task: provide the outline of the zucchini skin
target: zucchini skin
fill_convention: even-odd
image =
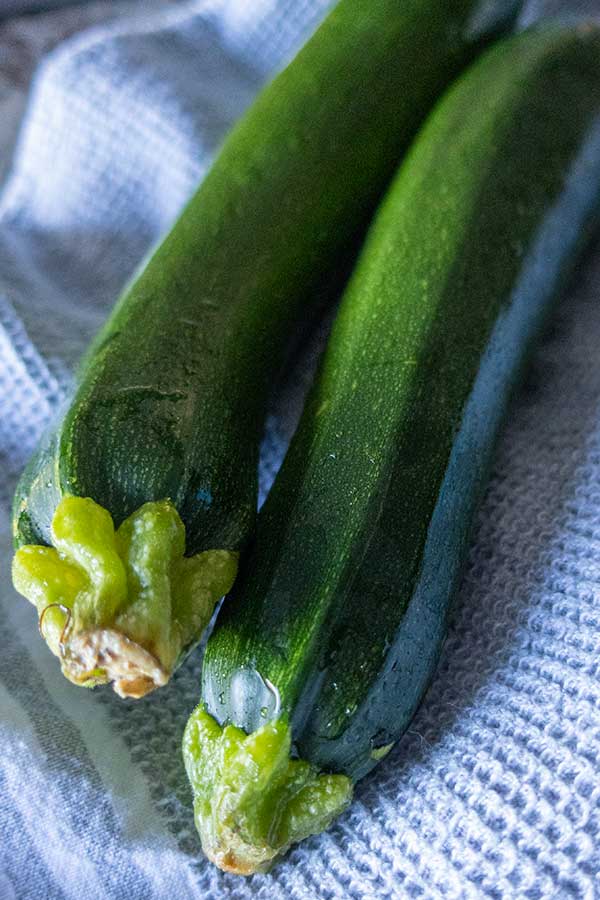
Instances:
[[[257,734],[267,720],[289,720],[296,754],[318,770],[343,774],[355,781],[367,773],[408,726],[434,672],[446,632],[449,612],[465,559],[474,513],[486,482],[495,441],[511,394],[555,298],[600,216],[600,30],[591,27],[551,28],[522,34],[489,50],[456,84],[439,103],[411,149],[377,215],[343,301],[316,382],[283,465],[259,517],[255,543],[222,610],[206,649],[202,682],[204,709],[217,720]]]
[[[238,551],[254,526],[257,494],[257,455],[267,393],[294,322],[310,315],[321,280],[367,217],[393,171],[393,167],[438,94],[477,51],[483,39],[476,26],[480,0],[454,0],[443,7],[438,0],[376,0],[342,0],[295,60],[266,88],[226,142],[214,166],[171,231],[127,289],[82,364],[74,398],[29,465],[17,489],[14,510],[14,545],[51,543],[51,521],[59,501],[66,496],[91,498],[110,513],[117,527],[146,502],[171,499],[185,524],[188,555],[215,548]],[[517,5],[513,0],[497,0],[488,31],[510,24]]]

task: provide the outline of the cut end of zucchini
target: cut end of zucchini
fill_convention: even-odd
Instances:
[[[53,653],[59,657],[64,675],[75,684],[89,686],[110,682],[120,696],[138,698],[167,683],[181,658],[200,638],[220,597],[230,590],[237,572],[238,553],[214,549],[185,558],[185,528],[174,506],[169,500],[146,503],[115,529],[110,514],[91,499],[67,496],[59,503],[52,521],[52,547],[25,545],[16,552],[13,564],[13,581],[17,590],[37,607],[40,631]]]
[[[168,682],[170,675],[158,662],[156,658],[141,646],[121,633],[112,629],[98,629],[80,633],[70,640],[62,662],[63,673],[72,683],[83,686],[91,686],[102,683],[112,683],[115,692],[121,697],[139,699],[156,688],[164,685]]]
[[[231,724],[222,728],[201,704],[189,719],[183,738],[183,755],[194,798],[195,819],[205,855],[222,870],[245,876],[267,871],[276,859],[288,850],[291,845],[326,829],[351,803],[352,783],[346,776],[321,774],[306,761],[290,758],[291,736],[289,725],[283,718],[267,723],[249,735]]]

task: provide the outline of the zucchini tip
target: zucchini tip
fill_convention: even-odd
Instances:
[[[118,695],[137,699],[166,683],[186,652],[199,641],[219,598],[229,591],[236,577],[238,553],[225,550],[210,550],[185,558],[185,526],[170,500],[155,501],[144,504],[115,529],[110,513],[91,499],[65,495],[58,505],[52,519],[52,546],[25,545],[16,550],[12,571],[15,588],[37,607],[40,633],[54,654],[59,657],[63,674],[74,684],[90,687],[110,682]]]
[[[222,870],[240,875],[263,873],[296,842],[326,829],[350,804],[353,790],[351,779],[343,775],[321,773],[306,761],[292,758],[291,728],[284,717],[267,723],[250,734],[233,725],[220,726],[201,704],[190,717],[183,737],[183,757],[194,796],[194,816],[205,855]]]

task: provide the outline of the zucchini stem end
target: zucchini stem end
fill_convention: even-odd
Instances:
[[[344,775],[322,774],[305,760],[291,758],[291,730],[285,718],[279,718],[267,723],[248,735],[234,725],[220,726],[201,704],[190,717],[183,738],[184,761],[194,796],[195,819],[205,855],[222,870],[242,875],[264,872],[293,844],[322,831],[349,806],[352,796],[352,782]]]
[[[210,550],[185,558],[185,528],[174,505],[168,500],[149,502],[138,509],[116,529],[109,512],[89,498],[65,496],[58,505],[52,521],[52,546],[24,545],[17,550],[13,562],[13,581],[16,589],[37,607],[40,633],[61,661],[62,672],[75,684],[89,686],[111,682],[119,696],[138,698],[167,683],[172,673],[189,649],[199,641],[218,600],[230,590],[237,573],[238,553],[225,550]]]

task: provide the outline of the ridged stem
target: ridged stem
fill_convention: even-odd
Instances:
[[[206,856],[222,870],[244,875],[267,871],[278,856],[286,852],[292,844],[326,829],[336,817],[349,806],[352,796],[352,782],[346,776],[320,773],[306,761],[291,758],[291,731],[284,717],[269,722],[249,735],[233,725],[222,727],[200,704],[189,719],[183,738],[183,752],[186,769],[193,790],[195,820]]]
[[[67,496],[59,503],[52,521],[52,546],[25,545],[16,552],[13,563],[13,581],[17,590],[37,607],[40,631],[53,653],[59,657],[64,675],[74,683],[86,686],[112,682],[116,692],[123,697],[140,697],[167,682],[186,650],[199,640],[219,598],[230,590],[237,572],[237,552],[211,550],[185,558],[185,528],[174,506],[169,500],[146,503],[115,529],[110,514],[91,499]]]

